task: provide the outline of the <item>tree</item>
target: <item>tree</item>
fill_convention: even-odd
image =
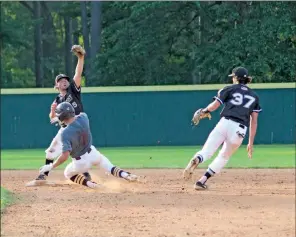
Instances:
[[[2,69],[1,82],[3,87],[33,87],[52,86],[55,75],[59,73],[73,73],[75,59],[70,52],[71,44],[82,43],[87,53],[84,71],[87,85],[95,86],[102,85],[148,85],[210,83],[228,83],[228,74],[233,67],[240,65],[247,67],[254,78],[254,82],[295,82],[296,72],[296,17],[296,6],[294,2],[229,2],[225,1],[191,2],[125,2],[42,2],[38,3],[22,1],[20,2],[1,2],[1,18],[0,39],[3,46],[1,56],[6,59],[2,61]]]
[[[90,59],[91,63],[90,72],[90,76],[89,76],[91,80],[89,80],[88,85],[94,85],[95,81],[99,79],[97,74],[96,73],[96,69],[93,65],[93,61],[94,63],[98,54],[99,54],[101,41],[101,13],[102,15],[101,1],[92,1],[91,4],[91,46]]]
[[[3,46],[1,54],[1,58],[5,58],[2,62],[1,69],[2,67],[1,83],[2,87],[32,87],[36,86],[34,75],[34,58],[33,36],[34,32],[33,24],[32,16],[33,12],[29,11],[17,2],[1,2],[1,25],[0,29],[1,41]],[[22,24],[26,25],[25,32]]]
[[[81,1],[80,5],[81,11],[81,19],[83,38],[84,46],[86,51],[85,64],[84,74],[86,75],[85,84],[88,85],[88,80],[87,80],[90,74],[90,69],[89,65],[90,65],[89,61],[90,57],[89,58],[90,52],[90,43],[89,36],[88,17],[87,4],[85,1]]]
[[[72,55],[70,51],[71,48],[73,44],[72,39],[72,33],[73,35],[72,26],[72,21],[70,17],[68,16],[64,16],[65,32],[65,67],[66,65],[65,70],[67,75],[72,75],[73,73],[73,67]]]

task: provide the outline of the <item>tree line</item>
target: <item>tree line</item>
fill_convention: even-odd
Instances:
[[[17,1],[19,2],[0,2],[1,16],[0,42],[1,46],[1,86],[9,88],[18,87],[52,87],[56,74],[63,73],[73,76],[76,62],[70,51],[72,44],[80,44],[84,46],[87,53],[84,71],[84,84],[88,86],[138,85],[193,84],[225,83],[229,82],[227,76],[233,67],[240,65],[247,67],[254,78],[254,82],[294,82],[296,77],[296,2],[260,2],[254,1],[224,2],[220,1],[170,2],[103,2],[99,1],[81,2]]]

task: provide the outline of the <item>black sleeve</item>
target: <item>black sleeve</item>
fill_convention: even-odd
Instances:
[[[74,95],[80,95],[81,91],[81,86],[79,87],[77,87],[74,80],[73,79],[70,83],[70,86],[69,87],[71,91]]]
[[[60,104],[59,103],[59,96],[57,96],[53,102],[54,103]]]
[[[256,100],[255,104],[256,103],[253,109],[253,113],[254,112],[260,113],[262,110],[262,109],[259,103],[259,99],[257,96]]]
[[[224,103],[228,97],[230,93],[231,89],[230,87],[224,87],[224,88],[218,91],[217,96],[212,97],[214,98],[212,99],[217,100],[222,104],[224,104]]]

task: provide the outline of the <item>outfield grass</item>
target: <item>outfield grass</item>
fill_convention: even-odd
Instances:
[[[157,91],[185,91],[208,90],[218,90],[229,84],[206,84],[204,85],[171,85],[149,86],[119,86],[97,87],[83,87],[83,93],[92,93],[113,92],[134,92]],[[56,94],[57,92],[52,88],[17,88],[7,89],[3,88],[5,89],[1,89],[1,94]],[[295,83],[251,83],[249,86],[254,89],[270,89],[291,88],[295,88]]]
[[[173,147],[163,147],[133,147],[111,148],[99,148],[99,150],[115,164],[123,168],[184,168],[193,154],[202,147],[185,146]],[[253,159],[249,161],[246,151],[246,146],[242,146],[231,159],[227,166],[229,168],[282,168],[295,167],[295,145],[258,145],[254,147],[254,152]],[[1,153],[1,169],[39,169],[44,163],[44,150],[3,150]],[[201,165],[201,167],[205,167],[212,161],[210,160]],[[61,168],[65,167],[66,164],[62,164]]]

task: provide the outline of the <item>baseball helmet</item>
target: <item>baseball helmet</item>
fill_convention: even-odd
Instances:
[[[249,78],[248,70],[246,68],[242,67],[237,67],[233,69],[231,74],[227,76],[231,77],[236,76],[238,81],[242,83],[246,83],[244,84],[251,82],[252,78],[250,76]]]
[[[70,79],[67,75],[63,74],[58,74],[60,75],[57,75],[55,79],[55,83],[58,83],[61,79],[65,79],[69,81],[70,83]]]
[[[73,106],[68,102],[62,102],[56,107],[55,112],[59,120],[62,122],[66,119],[68,119],[74,117],[75,117],[75,111]]]

